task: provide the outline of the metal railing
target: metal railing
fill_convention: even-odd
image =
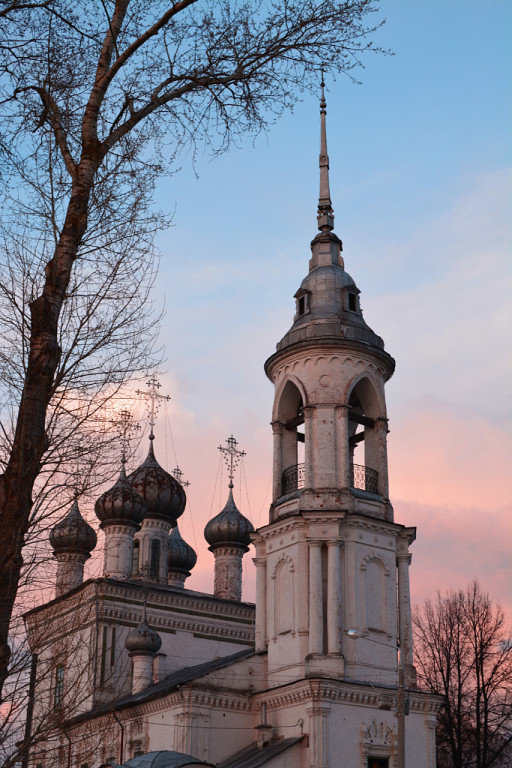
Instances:
[[[353,488],[366,491],[371,493],[378,494],[378,472],[372,468],[361,465],[354,464],[351,468],[351,484]]]
[[[299,489],[304,488],[305,482],[305,463],[301,463],[288,467],[282,474],[282,495],[285,495]]]

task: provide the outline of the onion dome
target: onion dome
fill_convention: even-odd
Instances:
[[[134,491],[126,476],[123,464],[119,477],[115,485],[100,496],[95,505],[95,513],[99,520],[102,529],[110,525],[118,524],[131,526],[139,531],[140,525],[146,514],[146,507],[140,495]]]
[[[180,533],[177,524],[171,531],[169,538],[169,554],[168,563],[169,571],[184,573],[188,576],[195,565],[197,561],[197,554],[189,544],[185,542]]]
[[[132,487],[143,499],[147,508],[146,519],[161,519],[175,525],[177,518],[182,515],[186,504],[186,496],[182,485],[170,474],[161,467],[154,456],[152,441],[151,441],[147,458],[129,477],[129,481]]]
[[[250,533],[254,532],[254,528],[248,519],[243,516],[236,506],[234,501],[231,487],[230,487],[228,500],[222,511],[208,522],[204,531],[205,540],[209,543],[211,551],[222,546],[237,546],[247,551],[250,543]]]
[[[76,498],[67,514],[59,523],[57,523],[50,532],[49,539],[55,554],[74,553],[79,553],[89,557],[97,542],[97,537],[94,530],[83,518],[79,510]]]
[[[144,617],[140,624],[129,632],[125,642],[126,649],[132,654],[140,654],[155,655],[160,649],[162,642],[160,635],[149,626],[144,612]]]

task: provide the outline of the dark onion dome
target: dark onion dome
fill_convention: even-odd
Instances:
[[[139,625],[131,630],[126,638],[125,645],[126,649],[132,654],[142,654],[155,655],[160,649],[162,642],[159,634],[151,628],[147,622],[146,615]]]
[[[190,576],[190,572],[196,564],[197,560],[197,554],[189,544],[185,542],[180,533],[177,524],[171,531],[169,538],[169,552],[168,563],[169,571],[184,573]]]
[[[177,518],[182,515],[186,504],[186,496],[182,485],[159,465],[154,455],[152,441],[150,446],[147,458],[129,477],[129,481],[133,489],[144,499],[147,509],[146,518],[151,519],[159,519],[167,521],[175,526]]]
[[[222,511],[208,522],[205,528],[204,533],[205,539],[210,545],[209,549],[213,551],[215,549],[222,546],[237,546],[247,551],[250,543],[250,533],[254,532],[254,528],[248,519],[243,516],[237,508],[233,498],[232,490],[230,487],[228,500]]]
[[[128,525],[139,531],[140,525],[146,514],[146,507],[140,495],[134,491],[126,476],[123,463],[120,475],[114,486],[101,495],[95,504],[95,513],[99,520],[101,529],[114,524]]]
[[[95,548],[97,541],[97,537],[94,530],[83,518],[79,510],[76,498],[67,515],[51,529],[49,537],[51,545],[54,550],[55,554],[74,553],[79,553],[89,557],[91,551]]]

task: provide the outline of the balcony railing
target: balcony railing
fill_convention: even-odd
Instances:
[[[351,486],[354,488],[376,494],[378,494],[378,472],[372,468],[361,465],[354,464],[351,468]],[[288,467],[282,474],[282,496],[305,487],[305,464],[301,463]]]
[[[282,475],[282,495],[285,495],[299,489],[304,488],[305,482],[305,464],[301,463],[289,467],[285,469]]]
[[[378,494],[378,472],[372,468],[361,465],[354,464],[351,468],[351,483],[353,488],[366,491],[371,493]]]

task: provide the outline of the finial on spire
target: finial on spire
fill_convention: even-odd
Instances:
[[[246,455],[245,451],[241,451],[237,449],[238,442],[232,434],[226,441],[228,447],[219,446],[218,449],[222,453],[228,469],[229,483],[229,488],[232,489],[233,485],[234,473],[241,459]]]
[[[156,416],[160,403],[159,401],[170,401],[170,396],[161,394],[158,391],[161,385],[154,374],[147,382],[148,391],[137,390],[136,394],[140,395],[150,402],[149,408],[150,412],[149,425],[150,423],[150,433],[149,437],[150,443],[150,452],[152,452],[153,442],[155,437],[154,432],[154,428],[156,421]]]
[[[329,160],[327,150],[326,125],[326,107],[324,74],[322,69],[320,106],[321,128],[321,140],[319,161],[320,175],[320,183],[318,209],[317,219],[318,221],[318,226],[321,231],[331,231],[334,227],[334,216],[330,194],[329,177]]]

